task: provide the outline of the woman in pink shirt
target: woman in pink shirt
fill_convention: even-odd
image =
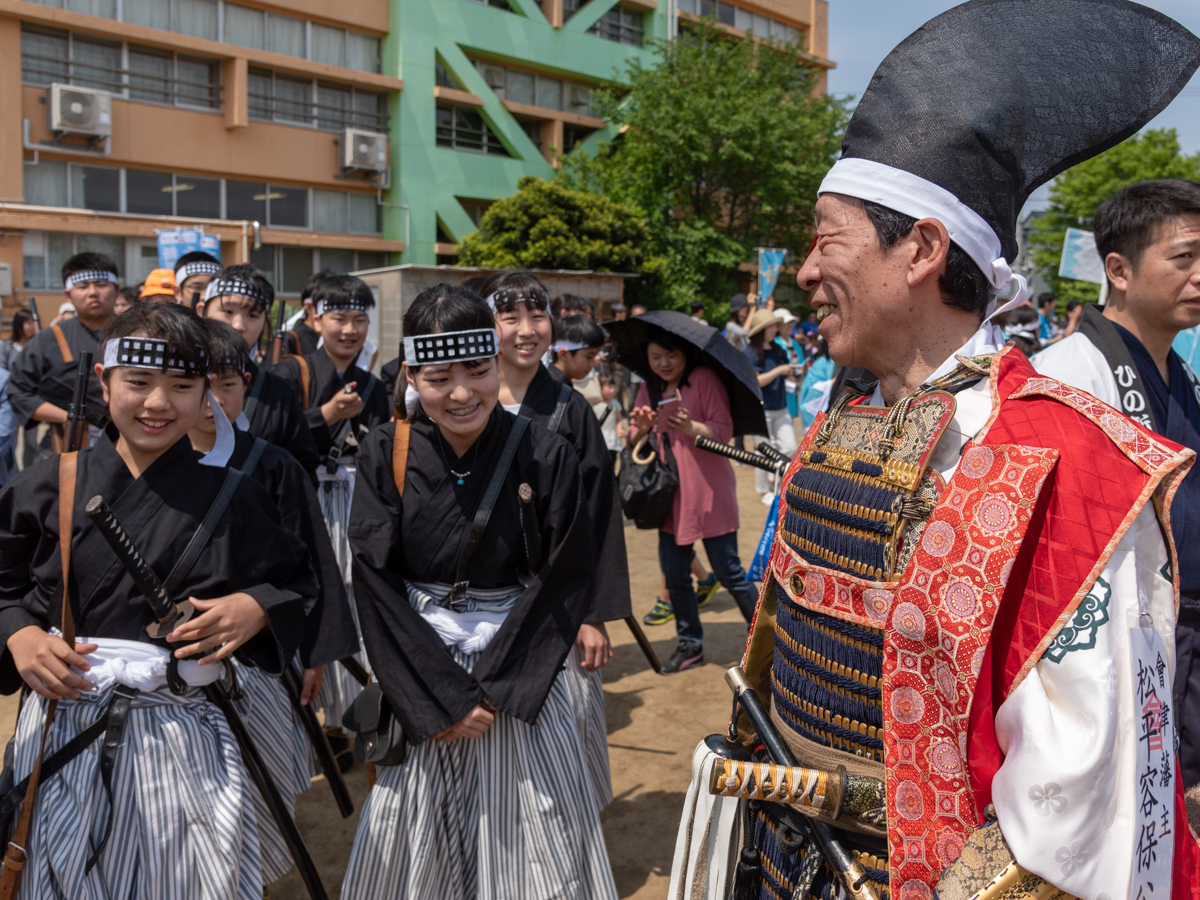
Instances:
[[[727,391],[715,373],[697,365],[699,351],[689,343],[660,330],[647,346],[648,361],[661,402],[653,409],[648,382],[640,387],[631,416],[630,444],[634,444],[649,431],[656,431],[659,441],[668,440],[680,482],[672,507],[659,531],[659,559],[675,614],[679,643],[675,652],[663,665],[664,675],[703,664],[703,631],[691,575],[692,544],[702,539],[712,567],[722,585],[732,594],[748,623],[757,602],[757,590],[746,578],[737,553],[738,512],[735,475],[728,459],[696,448],[693,440],[700,435],[727,443],[732,436],[733,428]]]

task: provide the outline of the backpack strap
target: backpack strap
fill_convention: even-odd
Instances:
[[[260,401],[261,394],[266,381],[266,373],[265,368],[259,366],[252,383],[243,408],[243,412],[246,417],[247,421],[251,421],[258,405]]]
[[[26,849],[48,736],[54,719],[58,700],[50,700],[47,706],[45,723],[37,755],[29,778],[19,818],[3,858],[3,867],[0,871],[0,900],[12,900],[16,896],[27,857]],[[61,623],[63,639],[74,651],[75,637],[69,595],[69,578],[78,452],[61,454],[59,461],[59,537],[63,585]]]
[[[60,326],[56,324],[51,326],[51,330],[53,333],[64,362],[70,362],[74,361],[74,356],[68,344],[65,334]]]
[[[395,421],[395,429],[392,453],[392,466],[393,478],[399,494],[403,496],[406,477],[407,461],[410,442],[411,428],[411,422],[406,419]]]
[[[547,429],[554,433],[557,433],[573,390],[572,386],[567,383],[560,383],[558,395],[554,411],[547,423]]]
[[[252,475],[261,460],[268,443],[264,438],[256,438],[246,458],[239,468],[245,475]]]
[[[469,529],[464,533],[457,558],[455,581],[450,597],[451,601],[462,600],[465,596],[469,581],[467,569],[489,520],[504,481],[513,461],[519,443],[531,420],[517,415],[509,435],[498,459],[491,478]]]
[[[301,395],[300,399],[302,410],[307,412],[309,405],[310,370],[307,361],[300,355],[291,354],[283,357],[283,359],[291,359],[296,361],[299,367],[301,382]]]

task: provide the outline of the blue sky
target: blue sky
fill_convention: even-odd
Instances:
[[[958,4],[957,0],[829,0],[829,55],[839,66],[829,74],[829,89],[833,94],[861,96],[876,68],[890,50],[927,20]],[[1174,127],[1178,131],[1184,152],[1193,153],[1200,151],[1200,74],[1198,74],[1168,108],[1151,123],[1150,127]],[[1142,0],[1143,4],[1167,14],[1200,35],[1200,0]]]

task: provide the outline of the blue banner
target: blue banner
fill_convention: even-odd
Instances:
[[[765,302],[766,298],[773,294],[787,251],[781,250],[759,249],[759,304]]]
[[[1173,343],[1173,348],[1183,361],[1188,364],[1194,369],[1200,370],[1200,326],[1192,328],[1178,333]]]
[[[217,236],[204,234],[201,229],[190,229],[160,230],[157,236],[159,267],[173,269],[179,258],[187,253],[199,251],[208,253],[220,261],[220,241]]]
[[[746,582],[762,582],[766,576],[771,550],[778,520],[779,502],[779,495],[776,494],[770,507],[765,526],[753,559],[746,576]]]

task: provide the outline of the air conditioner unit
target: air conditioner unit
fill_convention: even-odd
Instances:
[[[385,134],[350,128],[344,130],[341,143],[343,168],[383,172],[388,168],[388,138]]]
[[[50,85],[48,93],[48,127],[51,132],[79,134],[97,137],[109,137],[112,133],[111,95],[107,91],[64,84],[55,82]]]

